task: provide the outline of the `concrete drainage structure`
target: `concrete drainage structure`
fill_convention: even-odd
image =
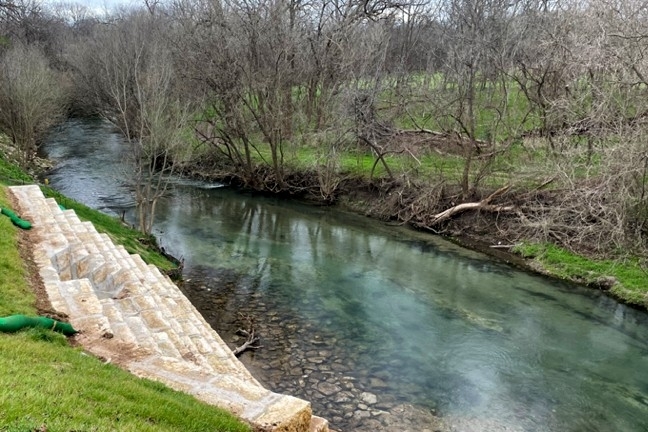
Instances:
[[[291,432],[325,432],[329,431],[327,421],[312,415],[309,402],[290,396],[273,393],[260,385],[172,281],[154,266],[146,264],[139,255],[131,255],[121,246],[116,246],[106,234],[99,234],[90,222],[81,222],[73,210],[61,210],[53,199],[46,199],[37,185],[9,187],[19,203],[22,217],[31,221],[38,240],[34,247],[34,257],[53,309],[68,316],[71,324],[83,333],[76,337],[88,352],[117,364],[138,376],[160,381],[173,388],[193,395],[198,399],[226,409],[253,426],[256,431]]]

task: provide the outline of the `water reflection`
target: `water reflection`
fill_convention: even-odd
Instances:
[[[609,409],[616,403],[627,408],[641,395],[647,379],[644,371],[638,388],[637,372],[646,370],[646,341],[641,335],[646,323],[645,317],[589,290],[548,282],[434,240],[402,239],[410,234],[392,230],[346,215],[338,216],[324,209],[303,208],[270,199],[243,197],[230,191],[216,192],[183,190],[166,202],[173,217],[159,223],[166,239],[187,257],[189,268],[224,267],[242,275],[231,295],[243,297],[233,303],[240,309],[247,302],[255,305],[259,297],[296,329],[313,322],[322,338],[343,341],[346,356],[354,362],[333,381],[360,369],[358,380],[381,380],[378,390],[368,385],[361,390],[392,394],[394,400],[424,404],[448,415],[493,416],[527,430],[574,430],[591,428],[593,424],[624,424],[624,430],[641,430],[646,404],[635,407],[634,420],[619,418],[619,411]],[[290,329],[273,329],[274,343],[291,352]],[[193,220],[199,214],[200,226],[189,227],[180,220]],[[259,364],[273,359],[258,352],[256,357]],[[615,393],[614,402],[606,398]]]
[[[312,399],[315,411],[329,417],[338,428],[349,430],[391,430],[379,410],[389,411],[403,403],[415,403],[463,424],[483,425],[469,430],[575,431],[648,431],[648,352],[646,315],[625,307],[596,292],[528,275],[437,239],[327,209],[302,206],[298,204],[179,182],[168,199],[160,203],[157,230],[165,248],[186,260],[187,294],[225,339],[235,344],[234,332],[239,324],[238,312],[249,313],[256,317],[264,348],[243,358],[267,386]],[[77,124],[69,142],[62,138],[47,145],[46,150],[77,161],[60,167],[52,178],[53,185],[74,197],[106,206],[105,187],[95,190],[96,182],[77,177],[79,164],[92,171],[93,178],[105,178],[106,154],[100,145],[87,155],[76,137]],[[111,201],[128,203],[117,183]]]

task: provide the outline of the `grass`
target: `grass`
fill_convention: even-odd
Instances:
[[[528,101],[518,84],[513,81],[508,81],[505,89],[501,82],[478,85],[475,94],[474,118],[475,128],[475,138],[483,140],[493,139],[497,141],[501,141],[538,128],[541,124],[540,118]],[[434,104],[442,100],[444,104],[448,101],[458,100],[457,89],[450,83],[444,83],[442,78],[436,77],[431,87],[413,82],[408,90],[415,96],[410,96],[423,101],[409,104],[408,115],[403,115],[394,119],[395,124],[399,127],[406,129],[415,129],[420,128],[438,130],[460,130],[459,125],[454,118],[449,115],[440,115],[434,112]],[[390,106],[390,97],[383,98],[385,105]],[[454,113],[459,110],[455,106]],[[426,96],[430,101],[425,101]]]
[[[0,392],[0,431],[97,431],[214,431],[249,432],[249,428],[229,414],[200,402],[188,395],[174,391],[158,383],[138,378],[114,366],[102,362],[68,345],[64,337],[45,330],[32,330],[11,335],[0,335],[0,386],[6,391]]]
[[[586,284],[596,283],[597,279],[604,277],[613,277],[617,281],[610,290],[613,295],[627,303],[648,308],[648,274],[638,259],[629,259],[624,261],[610,260],[596,260],[577,255],[565,249],[549,243],[525,243],[516,247],[514,251],[524,257],[532,259],[541,266],[544,271],[550,275],[560,278]]]
[[[8,143],[8,139],[0,133],[0,183],[5,184],[20,184],[31,183],[34,181],[30,176],[17,166],[7,161],[7,160],[2,148]]]
[[[474,117],[476,138],[496,143],[484,152],[485,156],[496,151],[494,158],[481,156],[473,159],[468,175],[470,184],[495,189],[510,183],[525,186],[534,187],[547,180],[547,170],[555,168],[555,159],[547,142],[540,148],[527,148],[522,133],[537,130],[543,123],[518,84],[512,80],[505,82],[488,82],[485,77],[479,77],[475,96],[475,108]],[[420,74],[412,76],[402,89],[405,95],[396,95],[395,80],[387,79],[378,94],[377,109],[383,121],[392,122],[396,127],[408,129],[423,128],[440,131],[460,131],[457,120],[449,115],[440,115],[434,111],[435,102],[456,100],[460,89],[441,74],[429,75]],[[431,148],[423,148],[427,143],[415,150],[416,156],[405,153],[386,155],[385,160],[396,178],[413,178],[435,184],[441,182],[457,186],[462,182],[466,160],[459,151],[444,155]],[[342,138],[330,132],[310,134],[311,125],[301,125],[292,141],[284,143],[284,166],[299,171],[313,171],[332,157],[328,151],[329,142],[354,142],[353,134]],[[341,177],[350,176],[365,179],[385,178],[388,174],[382,163],[376,164],[372,174],[375,156],[368,148],[338,148],[334,165]],[[259,152],[252,151],[253,163],[263,166],[271,166],[270,149],[259,132],[251,127],[248,133]],[[581,155],[581,161],[570,153],[560,155],[563,160],[571,163],[580,179],[591,175],[597,155],[590,161]],[[214,118],[215,112],[207,107],[197,118]],[[401,112],[398,102],[403,97],[408,98],[407,113]],[[353,120],[350,116],[345,127],[353,128]],[[457,112],[448,105],[446,111]],[[299,88],[295,98],[304,92]],[[550,187],[559,187],[557,180]],[[299,117],[296,122],[305,121]]]
[[[496,189],[511,183],[532,189],[548,179],[548,173],[555,172],[556,158],[552,156],[549,146],[536,143],[524,143],[520,140],[505,146],[499,145],[474,157],[469,175],[469,183],[474,185],[479,176],[479,185],[487,188]],[[335,157],[335,168],[341,177],[349,176],[369,180],[374,165],[373,179],[385,178],[388,174],[381,162],[375,164],[376,156],[369,151],[361,149],[340,149],[334,154],[327,153],[326,143],[319,149],[316,144],[288,143],[284,145],[284,166],[295,171],[315,171]],[[389,153],[383,156],[395,178],[407,177],[434,183],[441,181],[451,185],[458,185],[462,179],[466,158],[459,154],[440,153],[432,149],[422,150],[415,158],[407,153]],[[595,174],[598,169],[601,156],[596,152],[589,161],[585,155],[585,146],[560,156],[562,161],[568,161],[578,178],[586,178]],[[261,138],[258,137],[257,150],[252,152],[253,163],[262,166],[271,166],[271,153],[269,147],[261,143]],[[559,179],[551,184],[551,188],[560,187]],[[481,168],[486,165],[485,174],[482,178]],[[495,150],[494,157],[487,156]]]
[[[33,329],[15,334],[0,334],[0,401],[0,432],[57,431],[209,431],[249,432],[250,428],[226,412],[198,401],[190,396],[170,389],[161,384],[138,378],[110,364],[106,364],[76,348],[69,346],[64,336],[46,330]],[[35,316],[34,297],[28,282],[27,272],[18,252],[18,238],[21,232],[5,217],[0,217],[0,316],[19,313]],[[0,185],[0,206],[9,206],[6,187]],[[116,222],[104,221],[109,227]]]
[[[35,312],[33,305],[35,299],[27,282],[26,275],[26,271],[17,248],[16,231],[18,229],[13,226],[9,218],[4,216],[0,216],[0,249],[1,253],[0,266],[0,316],[5,316],[9,314],[29,314]],[[0,186],[0,207],[9,207],[6,190]]]

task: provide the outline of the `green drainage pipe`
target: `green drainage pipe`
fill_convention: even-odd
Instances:
[[[62,333],[67,336],[71,336],[79,332],[73,328],[71,324],[62,322],[46,317],[30,317],[23,315],[13,315],[4,318],[0,318],[0,332],[11,333],[17,332],[26,328],[39,328],[48,329]]]
[[[9,217],[14,225],[15,225],[23,229],[28,230],[32,227],[31,223],[27,221],[22,219],[18,216],[12,211],[6,208],[1,208],[0,213],[5,215]]]

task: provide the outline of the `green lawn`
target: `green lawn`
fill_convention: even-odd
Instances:
[[[223,431],[242,432],[250,429],[225,412],[200,402],[188,395],[174,391],[158,383],[138,378],[114,366],[106,364],[68,345],[63,336],[45,331],[28,331],[12,335],[0,335],[0,386],[5,390],[0,393],[0,431],[12,431],[21,432],[45,430],[49,432],[90,431]]]

